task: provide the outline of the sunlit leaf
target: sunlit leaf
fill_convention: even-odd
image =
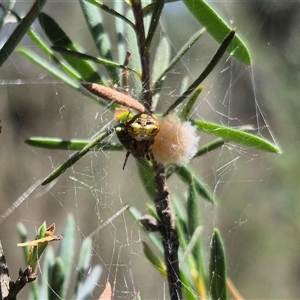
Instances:
[[[219,47],[206,67],[202,72],[187,89],[183,92],[179,98],[177,98],[175,102],[168,108],[164,114],[165,115],[169,113],[173,110],[185,100],[199,85],[203,82],[216,66],[219,61],[220,61],[233,39],[235,35],[235,30],[231,30],[226,36]]]
[[[75,51],[79,50],[67,35],[54,20],[48,15],[42,12],[39,16],[39,21],[43,29],[47,36],[53,44],[54,46],[58,46]],[[82,81],[91,82],[97,82],[106,85],[106,84],[97,72],[96,68],[90,63],[84,60],[79,59],[71,56],[63,54],[64,58],[74,69],[78,71],[82,78]]]
[[[154,80],[153,88],[154,92],[158,88],[156,87],[161,85],[160,81],[164,80],[163,79],[169,71],[173,69],[174,66],[184,55],[192,46],[203,34],[205,31],[205,29],[201,29],[193,35],[183,47],[177,52],[175,56],[171,61],[166,68],[163,69],[162,73],[158,75],[156,80]],[[162,53],[161,56],[163,56]]]
[[[48,0],[36,0],[31,8],[24,18],[20,21],[18,25],[5,43],[0,50],[0,68],[3,64],[12,53],[26,33],[29,28],[40,13],[47,1]]]
[[[108,33],[104,28],[103,23],[103,19],[101,10],[95,9],[94,5],[89,3],[84,0],[80,0],[81,7],[87,23],[88,27],[93,38],[95,44],[101,57],[108,61],[113,61],[113,56],[111,51],[112,47]],[[106,69],[112,81],[120,87],[120,72],[110,65],[105,64]],[[98,82],[96,81],[90,81],[93,82]]]
[[[279,154],[280,150],[277,146],[264,139],[249,133],[239,130],[224,126],[220,125],[199,120],[193,120],[193,125],[197,126],[198,130],[220,137],[226,141],[233,142],[246,146],[256,148],[265,151]]]
[[[42,185],[45,185],[49,183],[58,177],[74,164],[93,148],[96,144],[100,142],[110,134],[111,133],[109,130],[105,132],[101,134],[100,134],[90,142],[82,149],[79,151],[75,153],[65,162],[58,167],[50,174],[43,180]]]
[[[74,139],[66,141],[59,138],[37,137],[32,137],[26,140],[25,139],[25,143],[31,146],[49,149],[62,150],[81,150],[90,143],[90,140],[78,139]],[[115,143],[108,143],[103,142],[103,143],[100,142],[90,149],[90,151],[96,151],[100,149],[102,150],[117,151],[121,151],[125,149],[122,145]]]
[[[180,119],[187,121],[191,111],[201,92],[203,91],[204,87],[205,86],[200,86],[193,94],[186,103],[183,107],[180,114],[179,115]]]
[[[199,0],[183,0],[184,3],[197,20],[201,23],[216,41],[220,43],[231,30],[231,29],[215,10],[207,3],[209,1]],[[251,65],[252,61],[250,53],[248,49],[244,43],[238,35],[236,35],[231,45],[228,47],[228,51],[235,57],[239,60],[248,65]]]

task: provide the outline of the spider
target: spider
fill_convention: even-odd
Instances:
[[[130,154],[137,158],[145,158],[149,160],[153,160],[152,146],[154,142],[154,139],[157,134],[159,130],[159,124],[157,120],[151,115],[146,113],[141,113],[136,115],[131,119],[124,124],[124,130],[126,141],[128,151],[127,151],[125,159],[123,166],[123,171],[125,167]]]

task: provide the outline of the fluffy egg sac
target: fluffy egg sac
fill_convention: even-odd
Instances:
[[[196,133],[196,127],[192,126],[191,122],[185,122],[181,121],[179,117],[175,114],[168,114],[168,115],[160,119],[159,120],[160,129],[156,136],[155,135],[154,143],[152,147],[152,152],[156,161],[163,164],[176,164],[180,165],[187,164],[190,160],[196,153],[198,148],[199,137]]]

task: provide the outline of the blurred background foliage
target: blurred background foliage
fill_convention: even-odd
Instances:
[[[283,154],[279,156],[228,145],[219,150],[205,156],[192,166],[204,179],[214,191],[218,202],[216,208],[203,202],[204,239],[208,249],[214,225],[220,229],[226,249],[228,265],[228,274],[244,297],[248,299],[298,298],[300,293],[299,276],[300,268],[298,232],[299,228],[299,180],[298,161],[299,135],[298,131],[299,91],[299,32],[300,6],[297,2],[275,1],[224,1],[211,3],[245,40],[253,56],[253,66],[249,68],[231,58],[218,66],[205,82],[206,90],[200,98],[196,114],[205,120],[217,122],[232,126],[250,124],[259,128],[258,133],[269,139],[273,138],[280,144]],[[1,214],[35,181],[48,175],[50,170],[68,158],[69,153],[33,148],[22,143],[29,136],[57,136],[68,139],[89,137],[108,121],[113,119],[111,113],[102,109],[93,102],[61,83],[15,52],[0,70],[0,116],[2,128],[0,139],[1,180],[0,184]],[[68,214],[72,212],[76,220],[78,249],[82,240],[127,203],[133,204],[144,212],[146,201],[150,202],[143,190],[139,188],[139,181],[134,160],[130,159],[125,171],[121,171],[125,153],[90,153],[59,179],[55,186],[40,197],[39,193],[46,189],[40,188],[1,224],[0,235],[12,277],[16,278],[19,267],[24,267],[21,250],[16,247],[18,237],[15,227],[17,222],[21,220],[33,236],[42,222],[55,223],[59,235],[62,230]],[[143,256],[141,249],[141,239],[144,235],[126,212],[96,234],[93,241],[94,252],[93,263],[104,267],[97,296],[105,285],[105,280],[115,281],[117,296],[130,299],[140,290],[142,298],[163,298],[165,288],[160,278]],[[54,18],[77,44],[89,54],[97,55],[77,1],[48,2],[43,10]],[[199,40],[184,59],[175,68],[165,84],[164,93],[166,103],[171,103],[178,93],[179,82],[186,75],[193,77],[206,65],[218,45],[207,35]],[[199,28],[198,24],[179,2],[166,5],[162,24],[175,51]],[[171,191],[179,196],[187,191],[173,178],[170,183]],[[0,33],[1,45],[16,25],[7,23]],[[14,8],[22,16],[32,3],[18,2]],[[113,17],[105,15],[108,32],[112,26]],[[24,47],[33,47],[30,41],[26,36],[21,43]],[[27,291],[23,290],[23,298],[27,298]],[[201,141],[206,142],[207,137],[203,136]],[[70,176],[77,177],[75,182]]]

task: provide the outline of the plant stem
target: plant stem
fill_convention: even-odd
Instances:
[[[155,174],[155,182],[157,189],[157,197],[155,200],[156,209],[160,220],[159,229],[162,237],[162,242],[164,250],[164,255],[167,271],[168,280],[170,296],[170,300],[178,300],[182,299],[182,295],[180,275],[179,266],[178,254],[179,242],[177,232],[175,226],[175,216],[172,210],[170,194],[166,182],[166,177],[164,165],[154,162],[153,163]]]
[[[150,54],[146,42],[145,30],[144,25],[143,14],[141,2],[140,0],[132,0],[131,2],[134,16],[136,21],[135,28],[140,55],[141,64],[142,70],[142,99],[145,107],[148,111],[153,112],[152,103],[152,92],[150,82],[151,84],[150,58]]]

